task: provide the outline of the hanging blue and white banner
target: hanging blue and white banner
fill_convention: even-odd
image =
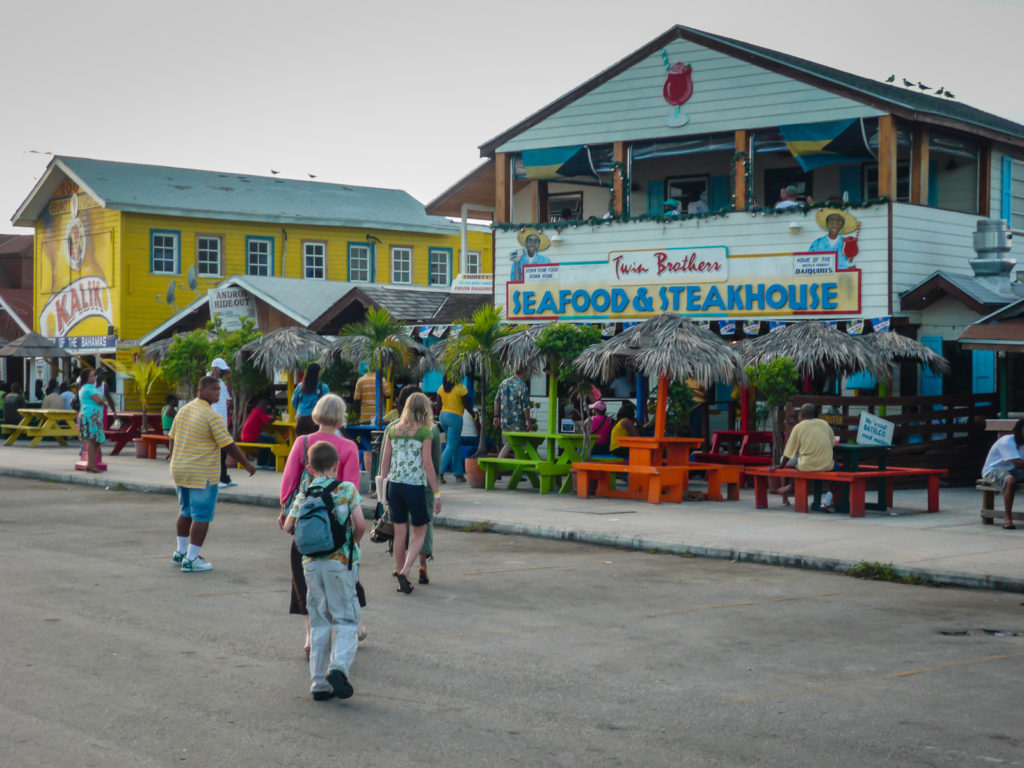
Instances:
[[[460,324],[455,324],[451,326],[451,331],[450,335],[453,337],[457,337],[461,332],[463,326]]]
[[[429,325],[425,325],[420,327],[419,335],[421,339],[425,339],[429,337],[434,327]]]
[[[623,330],[626,330],[635,326],[639,324],[639,321],[624,321],[622,324]]]
[[[864,320],[853,320],[847,322],[847,333],[851,335],[861,335],[864,330]]]
[[[449,326],[439,325],[437,326],[433,326],[431,332],[432,335],[438,338],[441,338]]]
[[[707,320],[701,320],[697,321],[697,325],[704,330],[710,330],[711,321]]]
[[[758,336],[760,333],[760,321],[752,320],[743,321],[743,333],[747,336]]]
[[[609,338],[615,335],[615,323],[610,323],[602,326],[601,330],[601,334],[603,338]]]
[[[730,320],[726,321],[719,321],[719,334],[725,336],[735,335],[736,325],[735,321]]]
[[[782,329],[786,326],[786,321],[769,321],[769,333],[772,333]]]
[[[890,330],[891,316],[884,316],[886,317],[873,318],[871,321],[873,331],[877,332]]]
[[[831,320],[823,321],[823,324],[832,329],[838,329],[838,321]]]

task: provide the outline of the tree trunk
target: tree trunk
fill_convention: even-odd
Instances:
[[[484,416],[487,412],[487,376],[486,371],[482,366],[481,375],[481,415],[479,427],[478,444],[476,455],[479,458],[487,455],[487,441],[486,434],[487,420]]]

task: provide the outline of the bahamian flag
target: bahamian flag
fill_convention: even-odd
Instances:
[[[522,150],[520,158],[522,169],[522,178],[533,180],[554,180],[582,176],[598,177],[588,146],[575,146],[529,150]]]
[[[806,124],[779,126],[779,130],[789,150],[804,172],[808,172],[823,166],[875,159],[868,143],[868,138],[861,118]]]

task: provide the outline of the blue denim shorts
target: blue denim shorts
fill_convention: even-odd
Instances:
[[[196,522],[211,522],[214,516],[218,490],[218,484],[210,484],[204,489],[198,489],[176,486],[180,509],[180,515]]]

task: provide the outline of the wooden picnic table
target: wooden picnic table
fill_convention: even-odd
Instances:
[[[571,472],[572,463],[581,461],[580,450],[584,438],[582,434],[565,433],[518,432],[503,432],[514,454],[514,458],[503,459],[494,457],[480,458],[479,463],[485,471],[485,490],[494,490],[496,475],[498,470],[512,470],[512,475],[508,485],[508,489],[514,489],[525,475],[541,493],[551,492],[553,485],[553,478],[562,476],[563,480],[559,488],[560,493],[572,493]],[[538,449],[546,443],[548,456],[542,457]]]
[[[159,413],[145,413],[145,424],[143,424],[143,413],[139,411],[119,411],[113,413],[114,419],[120,422],[120,427],[116,429],[111,428],[104,430],[106,438],[112,442],[113,446],[110,455],[118,455],[127,444],[138,438],[145,432],[150,431],[156,434],[163,434],[162,423]]]
[[[67,445],[66,438],[78,438],[79,434],[76,422],[77,412],[73,410],[25,408],[17,410],[23,419],[16,425],[4,425],[4,430],[11,433],[4,445],[13,445],[21,435],[33,437],[28,447],[36,447],[44,437],[52,437],[61,445]]]
[[[636,466],[682,466],[690,463],[690,454],[691,450],[703,444],[703,438],[625,436],[618,439],[619,446],[629,449],[629,464]]]
[[[276,420],[267,425],[269,433],[278,438],[278,441],[289,446],[293,445],[296,437],[295,433],[296,421]]]

